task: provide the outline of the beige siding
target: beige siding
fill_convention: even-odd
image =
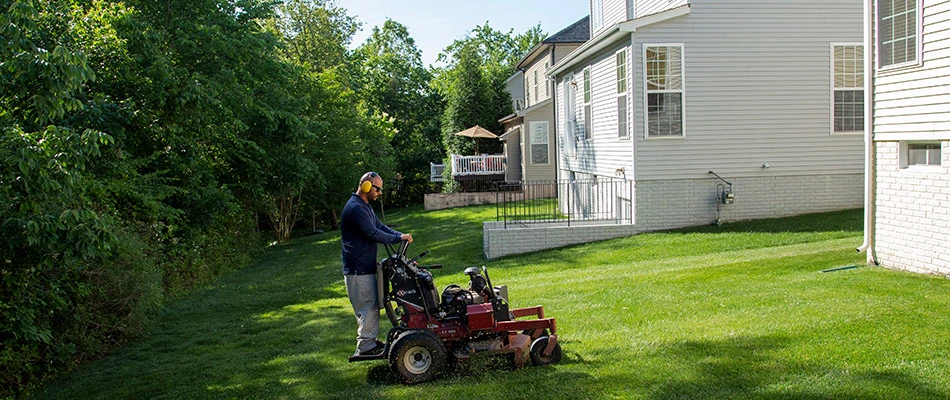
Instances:
[[[555,128],[553,101],[538,108],[525,116],[522,134],[524,146],[522,163],[524,166],[524,180],[551,180],[556,179]],[[532,164],[531,136],[532,122],[548,121],[548,164]]]
[[[637,18],[671,9],[691,3],[686,0],[647,0],[645,1],[635,1],[635,16]]]
[[[548,99],[552,97],[552,91],[547,85],[546,72],[545,63],[550,68],[550,50],[546,50],[544,53],[534,59],[530,65],[526,68],[524,77],[525,83],[525,90],[530,90],[530,102],[526,105],[529,107]]]
[[[923,55],[922,65],[909,67],[875,71],[874,135],[876,139],[899,140],[924,136],[935,139],[950,140],[950,67],[950,1],[924,1],[923,16]]]
[[[568,54],[578,48],[582,44],[563,44],[559,43],[554,45],[554,63],[558,62],[562,59]]]
[[[692,1],[690,15],[638,29],[634,36],[633,55],[635,115],[636,180],[703,178],[712,170],[725,177],[746,177],[861,173],[863,164],[863,141],[860,135],[830,135],[830,42],[862,42],[862,3],[856,0],[802,1],[791,3],[781,0],[757,1]],[[680,44],[684,45],[685,137],[674,139],[644,139],[643,44]]]

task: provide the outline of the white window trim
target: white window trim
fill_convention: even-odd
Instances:
[[[591,35],[592,39],[598,31],[603,27],[603,0],[591,0],[590,6],[591,8],[590,13]]]
[[[874,0],[874,17],[875,19],[874,40],[876,64],[875,66],[878,71],[887,71],[915,67],[919,67],[923,65],[923,44],[922,40],[923,32],[923,0],[916,1],[916,60],[912,61],[882,66],[881,57],[882,53],[881,48],[881,38],[880,31],[882,19],[880,13],[879,8],[881,0]]]
[[[530,165],[550,165],[551,158],[550,145],[550,125],[549,121],[530,121],[529,124],[528,146],[529,154],[528,158]],[[546,125],[547,138],[547,142],[545,143],[547,150],[547,158],[548,162],[544,163],[535,163],[533,158],[534,148],[534,143],[533,138],[535,127],[542,124]]]
[[[942,158],[939,164],[932,165],[910,164],[909,155],[909,145],[914,144],[935,144],[941,147],[941,158],[943,156],[944,151],[948,150],[948,147],[943,145],[943,141],[933,140],[935,141],[903,141],[899,142],[899,169],[911,171],[926,172],[942,172],[945,168]]]
[[[687,134],[687,112],[686,105],[687,79],[685,71],[686,59],[685,43],[643,43],[641,50],[641,58],[643,71],[642,75],[643,95],[642,103],[643,113],[643,126],[644,130],[643,135],[645,140],[682,140],[686,138]],[[681,70],[682,86],[681,91],[683,95],[681,107],[682,111],[682,128],[683,134],[680,136],[669,136],[649,137],[649,122],[648,99],[649,93],[647,89],[646,53],[648,47],[681,47]]]
[[[632,125],[630,122],[631,113],[629,112],[630,108],[630,101],[631,97],[630,94],[632,91],[630,73],[630,58],[626,47],[614,53],[614,67],[616,72],[616,60],[619,54],[623,54],[624,60],[624,92],[615,92],[615,106],[620,97],[626,97],[626,107],[623,111],[626,115],[626,135],[622,136],[619,135],[619,120],[617,125],[618,131],[617,136],[619,140],[628,141],[632,139],[631,129]],[[618,114],[618,121],[620,116]],[[619,81],[619,76],[617,78]]]
[[[865,51],[863,43],[853,42],[834,42],[830,44],[830,94],[829,102],[830,106],[829,131],[831,135],[853,135],[862,134],[862,136],[867,128],[865,126],[865,130],[853,131],[845,131],[837,132],[834,130],[835,116],[834,110],[835,110],[834,98],[835,92],[835,47],[840,46],[857,46],[862,47],[862,50]],[[866,85],[861,85],[862,96],[866,89]],[[862,57],[861,63],[862,69],[864,66]],[[865,74],[865,79],[867,79],[867,74]]]
[[[594,78],[591,66],[587,66],[582,70],[581,77],[581,98],[583,101],[581,104],[580,111],[584,118],[584,136],[583,138],[585,142],[591,142],[594,138],[593,112],[594,94]],[[590,107],[590,115],[586,115],[584,112],[587,107]],[[587,90],[588,85],[590,89],[589,96],[588,95]]]
[[[573,159],[577,157],[577,114],[576,99],[577,93],[576,76],[573,72],[566,75],[563,81],[564,101],[564,108],[565,128],[563,131],[565,135],[564,140],[560,142],[565,145],[566,156]]]

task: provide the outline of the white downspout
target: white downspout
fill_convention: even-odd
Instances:
[[[874,247],[874,203],[875,181],[875,159],[876,155],[873,138],[873,110],[874,66],[873,59],[875,52],[873,37],[874,22],[873,18],[872,5],[873,0],[864,0],[864,8],[864,64],[865,78],[864,87],[865,165],[864,221],[864,241],[856,250],[860,252],[867,251],[867,263],[877,265]]]

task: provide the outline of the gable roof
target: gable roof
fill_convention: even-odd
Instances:
[[[583,43],[590,39],[590,29],[589,16],[586,16],[571,25],[552,35],[542,41],[541,43]]]
[[[590,36],[589,27],[589,15],[556,33],[551,35],[529,50],[527,54],[521,59],[516,68],[521,69],[532,60],[536,58],[544,50],[552,46],[563,43],[583,43],[589,40]]]

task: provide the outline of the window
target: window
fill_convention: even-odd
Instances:
[[[577,142],[579,139],[579,133],[575,103],[577,95],[577,86],[573,74],[567,74],[562,82],[563,90],[566,98],[563,105],[564,139],[557,141],[563,144],[565,153],[568,157],[575,157]]]
[[[618,137],[625,138],[628,136],[627,122],[627,85],[626,62],[626,49],[616,52],[617,107],[618,123]]]
[[[859,45],[832,45],[833,57],[833,111],[832,132],[836,133],[849,132],[862,132],[864,128],[864,111],[863,46]]]
[[[531,92],[530,81],[528,76],[523,76],[523,82],[524,90],[526,98],[525,103],[525,108],[530,107],[531,103]]]
[[[684,133],[684,111],[683,58],[683,45],[663,45],[659,46],[647,45],[644,49],[644,66],[646,82],[646,104],[647,108],[646,129],[647,138],[676,137],[682,137]]]
[[[533,87],[534,89],[534,97],[538,102],[540,99],[538,89],[539,80],[538,79],[538,70],[534,70],[533,75],[534,83]]]
[[[532,164],[549,164],[549,136],[548,121],[534,121],[530,123],[530,158]]]
[[[930,142],[928,143],[907,143],[906,146],[907,151],[906,156],[907,164],[909,166],[941,166],[941,143],[937,142]]]
[[[590,19],[591,27],[591,37],[593,38],[593,33],[599,30],[602,25],[603,20],[602,5],[603,0],[592,0],[591,3]]]
[[[590,67],[583,70],[583,99],[584,107],[583,105],[584,115],[584,138],[588,140],[592,138],[591,127],[591,78]]]
[[[920,37],[918,33],[920,16],[916,0],[878,0],[877,12],[879,17],[878,26],[879,66],[884,67],[916,62],[918,58],[919,42]]]

